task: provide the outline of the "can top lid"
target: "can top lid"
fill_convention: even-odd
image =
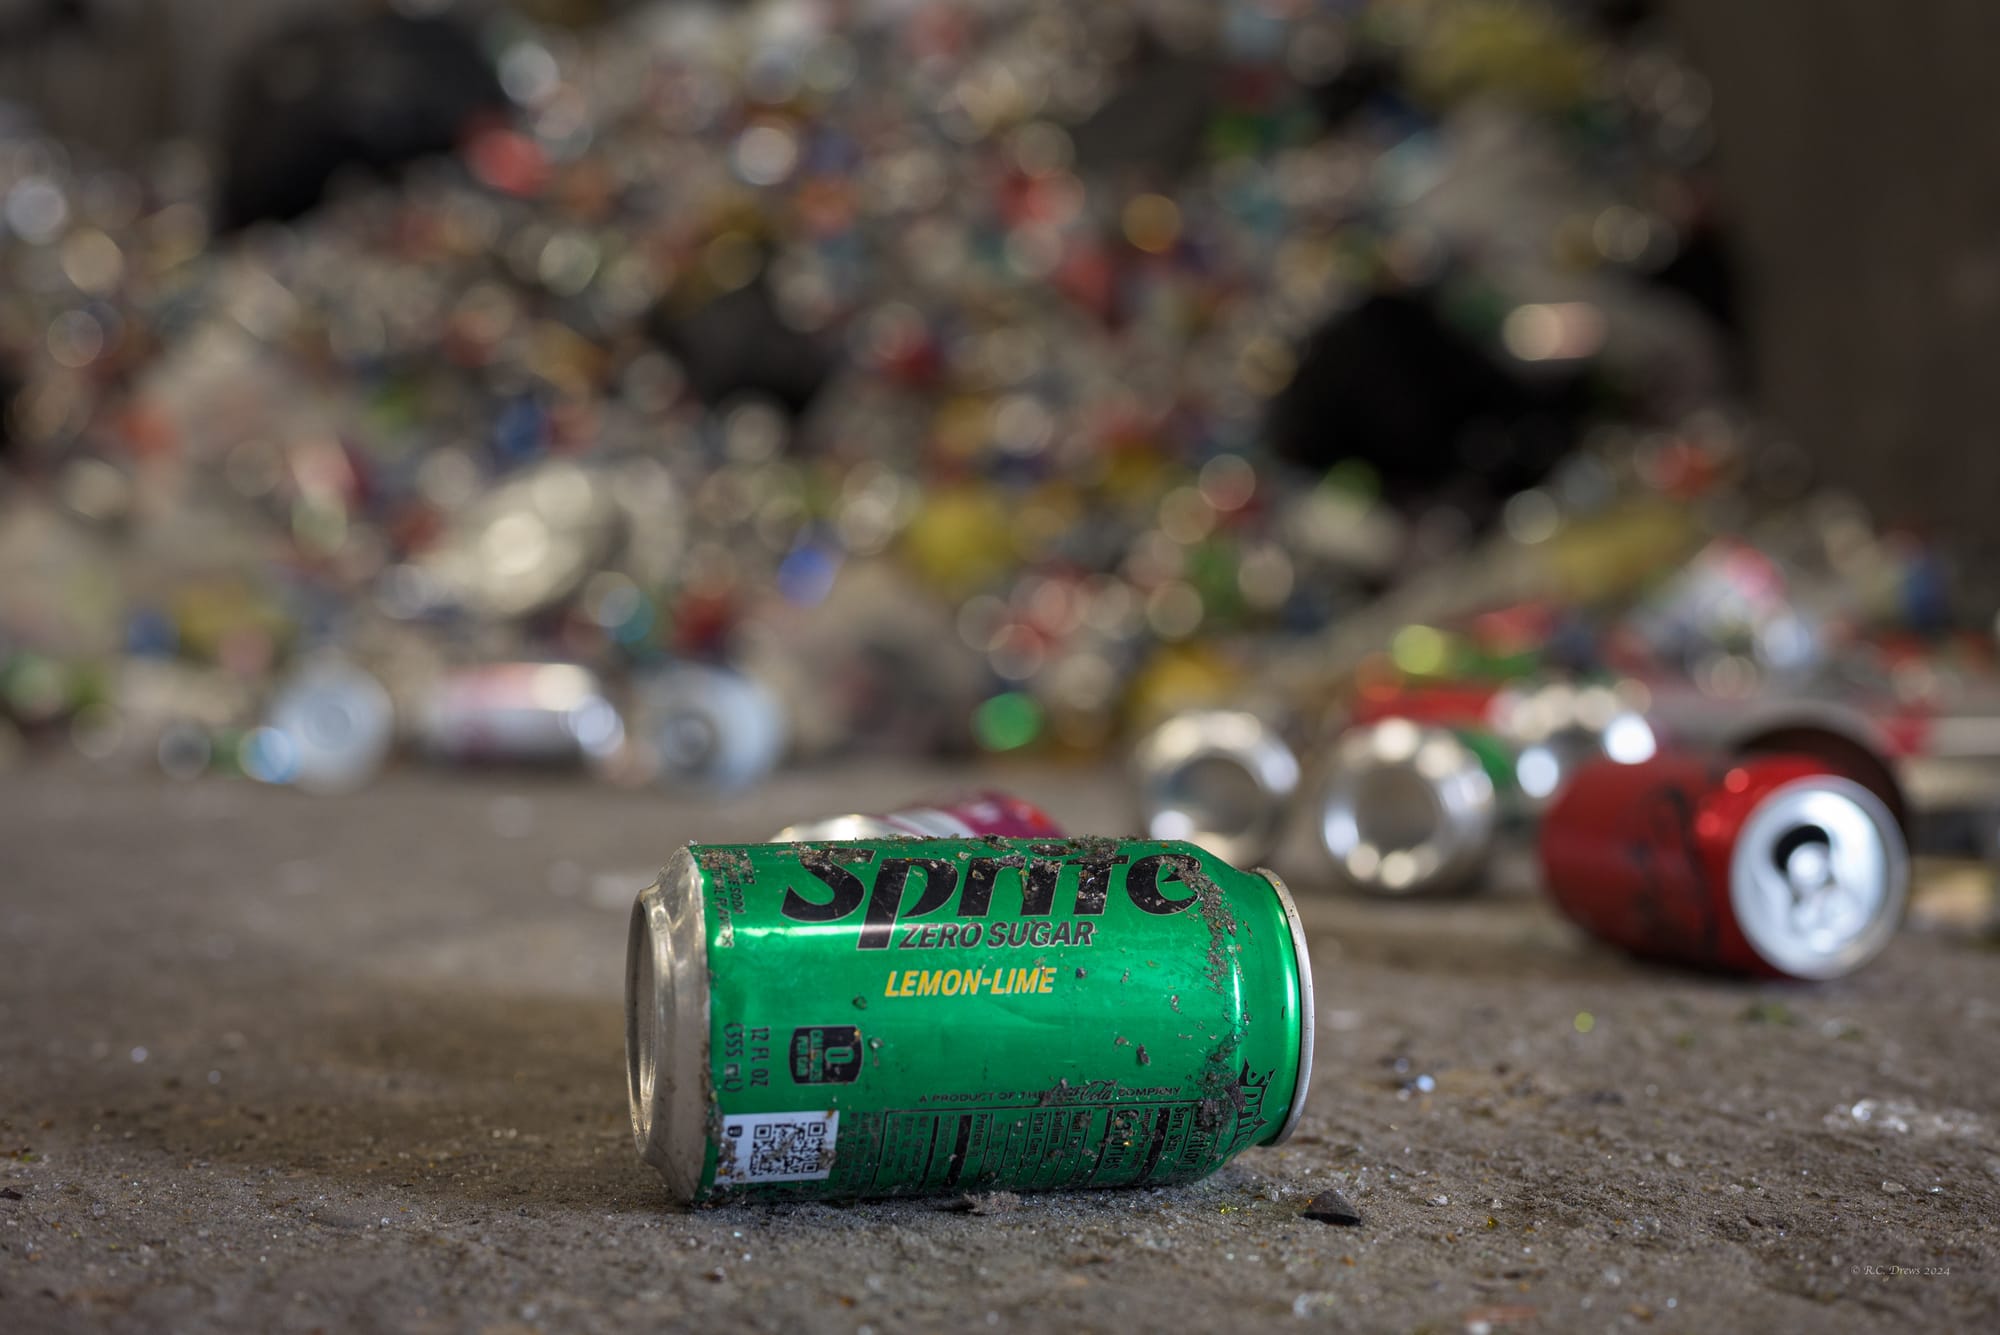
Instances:
[[[1273,888],[1284,912],[1293,944],[1297,970],[1300,1033],[1299,1054],[1294,1091],[1284,1119],[1277,1132],[1266,1144],[1276,1146],[1289,1140],[1301,1119],[1310,1088],[1313,1065],[1316,1024],[1314,987],[1308,945],[1301,918],[1287,886],[1275,872],[1262,868],[1257,871]]]
[[[1478,757],[1451,732],[1394,718],[1348,732],[1335,749],[1332,768],[1316,806],[1316,834],[1343,874],[1358,887],[1377,894],[1400,895],[1450,889],[1476,870],[1486,850],[1496,818],[1494,787]]]
[[[1886,945],[1901,919],[1908,892],[1909,860],[1901,831],[1884,803],[1860,784],[1836,775],[1812,775],[1785,783],[1756,805],[1741,830],[1730,859],[1730,895],[1735,917],[1750,947],[1771,967],[1794,977],[1817,980],[1846,975],[1868,961]]]
[[[1235,866],[1248,866],[1267,854],[1275,842],[1289,802],[1301,776],[1297,757],[1281,737],[1257,715],[1244,711],[1206,710],[1185,713],[1168,720],[1141,742],[1133,757],[1147,833],[1153,838],[1194,842]]]
[[[655,884],[642,891],[634,906],[628,942],[626,1017],[628,1092],[634,1136],[641,1154],[660,1171],[677,1201],[690,1202],[697,1195],[705,1166],[709,1083],[709,1019],[705,925],[699,873],[690,851],[678,851]]]

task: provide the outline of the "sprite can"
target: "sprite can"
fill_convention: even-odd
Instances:
[[[1309,1082],[1313,1031],[1310,969],[1300,922],[1285,886],[1270,872],[1242,872],[1187,842],[981,837],[685,847],[634,905],[626,972],[628,1085],[636,1143],[678,1200],[838,1198],[1182,1183],[1206,1175],[1247,1147],[1283,1142],[1298,1122]]]

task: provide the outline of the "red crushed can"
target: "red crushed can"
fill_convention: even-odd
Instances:
[[[1003,793],[987,791],[926,806],[911,806],[881,815],[855,814],[835,816],[788,826],[774,835],[772,842],[814,842],[896,837],[1062,837],[1063,832],[1049,815],[1031,803]]]
[[[1772,755],[1720,758],[1668,752],[1640,764],[1593,761],[1562,791],[1543,819],[1539,847],[1545,886],[1563,912],[1593,934],[1634,954],[1736,973],[1816,980],[1845,976],[1878,955],[1900,923],[1908,896],[1909,857],[1900,828],[1880,796],[1811,757]]]

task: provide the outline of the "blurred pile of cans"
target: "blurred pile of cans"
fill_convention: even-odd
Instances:
[[[1733,972],[1815,980],[1841,976],[1874,959],[1898,928],[1909,900],[1913,830],[1895,762],[1843,719],[1783,722],[1711,702],[1699,740],[1665,738],[1643,711],[1645,686],[1630,680],[1617,688],[1556,685],[1470,711],[1464,691],[1440,701],[1412,698],[1417,708],[1339,727],[1316,750],[1317,781],[1299,787],[1300,765],[1282,739],[1252,715],[1220,711],[1183,714],[1162,726],[1136,753],[1149,832],[1187,837],[1245,863],[1282,855],[1278,835],[1302,815],[1320,868],[1352,890],[1379,897],[1420,898],[1480,889],[1510,869],[1509,852],[1533,853],[1532,879],[1569,916],[1599,937],[1634,953]]]
[[[1707,539],[1671,572],[1598,609],[1531,600],[1430,624],[1406,622],[1317,711],[1194,709],[1166,719],[1134,750],[1134,780],[1149,833],[1199,842],[1243,863],[1297,857],[1290,835],[1304,834],[1315,868],[1363,895],[1416,898],[1478,890],[1531,861],[1528,877],[1587,930],[1636,953],[1737,972],[1819,980],[1851,973],[1886,946],[1909,902],[1912,854],[1978,858],[2000,870],[2000,690],[1990,632],[1931,627],[1906,599],[1936,578],[1928,554],[1871,533],[1853,508],[1819,496],[1741,531]],[[1459,574],[1468,587],[1519,557],[1513,535],[1464,560]],[[1570,638],[1564,620],[1587,627],[1578,654],[1519,664],[1506,647],[1521,641],[1553,649]],[[1704,486],[1693,513],[1741,504],[1741,492]],[[2000,931],[1989,894],[1983,926]]]
[[[1156,833],[1195,833],[1194,801],[1229,808],[1249,857],[1300,788],[1324,783],[1326,846],[1352,876],[1394,891],[1471,875],[1486,828],[1528,819],[1586,754],[1650,755],[1659,703],[1791,699],[1895,701],[1879,724],[1907,742],[1989,674],[1991,627],[1949,639],[1978,595],[1924,545],[1879,534],[1860,511],[1815,493],[1797,452],[1755,440],[1730,409],[1728,336],[1657,277],[1706,225],[1707,89],[1651,26],[1603,28],[1585,10],[1481,0],[1364,4],[844,6],[790,0],[744,6],[660,5],[585,35],[496,19],[482,31],[512,113],[470,124],[458,151],[385,181],[347,182],[299,221],[212,236],[208,169],[178,148],[142,174],[97,170],[20,122],[0,123],[0,375],[7,468],[0,515],[0,688],[9,752],[67,743],[90,758],[337,790],[365,782],[395,755],[575,766],[615,781],[740,788],[784,762],[845,753],[1104,749],[1145,734]],[[1529,405],[1581,383],[1594,407],[1554,434],[1466,414],[1443,488],[1344,442],[1345,418],[1279,449],[1273,404],[1313,372],[1319,333],[1385,295],[1422,303]],[[1398,804],[1350,788],[1364,768],[1445,783],[1454,834],[1403,859],[1354,833]],[[1476,700],[1477,718],[1417,717],[1391,705],[1440,692]],[[1359,721],[1329,779],[1316,749],[1337,720]],[[1248,764],[1168,764],[1220,749]]]

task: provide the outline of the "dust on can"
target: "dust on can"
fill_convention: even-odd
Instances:
[[[787,826],[772,836],[773,842],[808,842],[903,837],[1059,837],[1063,834],[1051,816],[1033,804],[1004,793],[987,791],[930,805],[900,808],[885,814],[845,814]]]
[[[1593,763],[1563,790],[1543,820],[1539,849],[1546,887],[1560,908],[1587,931],[1636,954],[1739,973],[1817,980],[1847,975],[1879,954],[1900,923],[1908,896],[1909,862],[1904,837],[1885,803],[1865,786],[1810,757],[1769,755],[1713,759],[1668,752],[1640,764]]]
[[[1249,1146],[1283,1142],[1298,1122],[1309,1082],[1313,1036],[1311,975],[1301,926],[1285,886],[1270,872],[1243,873],[1191,844],[1149,841],[965,838],[689,847],[678,852],[633,908],[627,970],[627,1082],[637,1143],[678,1200],[851,1198],[997,1189],[1030,1190],[1180,1183],[1206,1175]]]

